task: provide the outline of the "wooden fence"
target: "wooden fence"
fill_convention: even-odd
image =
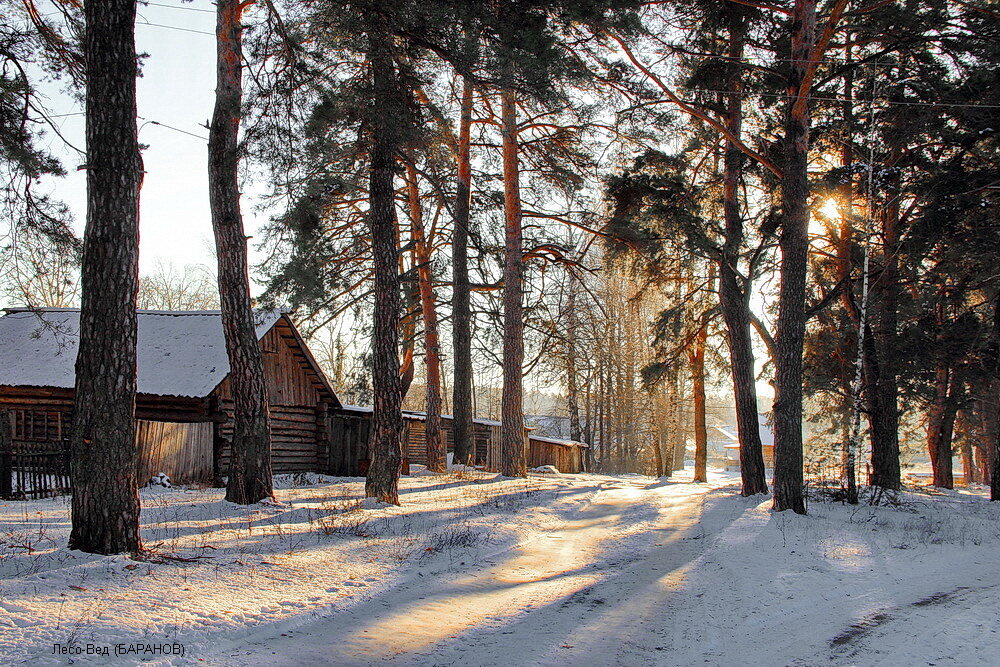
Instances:
[[[8,411],[0,411],[0,498],[10,500],[47,497],[68,493],[71,487],[69,472],[69,447],[68,432],[62,428],[62,414],[52,412],[59,417],[45,417],[45,424],[39,425],[38,420],[26,423],[22,414],[11,415]]]
[[[0,415],[0,500],[23,500],[71,493],[72,488],[69,470],[69,417],[67,413],[24,410],[1,410]],[[136,420],[136,431],[138,484],[145,485],[154,474],[165,473],[176,483],[209,482],[212,476],[213,423],[179,423]]]

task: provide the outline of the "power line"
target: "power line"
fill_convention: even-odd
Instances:
[[[208,141],[208,138],[158,121],[146,118],[138,115],[137,118],[144,121],[144,124],[150,124],[166,128],[204,141]]]
[[[215,33],[194,29],[149,22],[143,18],[142,21],[137,20],[135,24],[137,26],[148,26],[187,32],[215,37]]]
[[[207,141],[208,138],[182,129],[153,119],[137,115],[136,119],[143,121],[143,124],[150,124],[162,127],[196,138]],[[53,115],[46,115],[46,118],[51,119],[62,118],[85,115],[85,112],[73,112]]]
[[[200,8],[166,4],[141,0],[139,3],[145,6],[150,6],[166,8],[180,10],[204,13],[215,14],[215,10],[206,9]]]

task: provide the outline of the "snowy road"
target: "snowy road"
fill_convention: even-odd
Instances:
[[[623,481],[607,482],[558,529],[546,532],[517,547],[455,572],[423,572],[355,609],[289,633],[255,636],[245,648],[228,654],[226,664],[258,664],[263,658],[278,664],[324,664],[360,665],[381,662],[405,664],[613,664],[626,654],[636,657],[644,652],[654,659],[661,646],[654,619],[685,571],[702,550],[705,537],[698,526],[704,490],[689,484],[685,492],[678,487],[646,479],[640,482]],[[619,539],[615,537],[638,522],[648,522],[649,531]]]
[[[153,658],[159,665],[627,665],[995,665],[1000,654],[1000,503],[988,503],[981,489],[949,492],[910,490],[891,507],[812,502],[807,516],[771,512],[768,497],[739,498],[733,478],[714,473],[709,484],[690,484],[687,471],[668,481],[629,475],[534,475],[523,481],[484,474],[417,475],[401,480],[402,507],[382,506],[364,501],[361,479],[314,479],[279,489],[280,505],[243,507],[222,502],[220,490],[143,490],[143,535],[167,559],[136,562],[120,556],[89,556],[66,550],[68,506],[65,498],[0,504],[0,664],[137,664],[144,659],[57,654],[52,648],[177,643],[185,655]]]

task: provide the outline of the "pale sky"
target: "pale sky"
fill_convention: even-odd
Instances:
[[[142,75],[138,81],[139,142],[148,146],[143,153],[146,172],[140,198],[140,273],[154,272],[160,262],[180,266],[203,263],[214,272],[215,264],[207,185],[207,130],[204,126],[212,115],[215,83],[215,5],[206,0],[182,3],[178,0],[159,0],[140,7],[135,31],[137,52],[148,54],[142,64]],[[75,169],[84,159],[50,132],[45,143],[62,161],[69,175],[46,182],[48,189],[72,208],[78,232],[82,237],[86,207],[85,173]],[[69,142],[82,149],[85,143],[82,108],[57,85],[43,85],[50,112],[57,117],[61,132]],[[253,236],[268,215],[254,210],[253,188],[247,186],[242,208],[246,233]],[[757,383],[760,395],[770,395],[773,391],[767,383]],[[758,371],[766,354],[756,350]],[[251,240],[251,263],[255,262]]]
[[[180,267],[189,264],[205,264],[214,269],[213,243],[207,189],[207,123],[213,111],[215,81],[215,7],[207,0],[181,4],[178,0],[160,0],[148,6],[140,5],[136,28],[136,49],[146,55],[138,85],[139,142],[148,145],[143,154],[146,173],[141,193],[140,232],[140,272],[154,271],[158,262],[170,262]],[[86,207],[85,173],[75,168],[83,162],[82,157],[50,133],[46,144],[59,156],[69,174],[48,184],[56,196],[70,206],[76,218],[78,232],[82,234]],[[85,143],[82,109],[57,86],[42,87],[48,92],[48,107],[53,114],[79,114],[56,119],[68,141],[82,149]],[[250,235],[267,216],[254,213],[252,200],[243,199],[244,223]],[[149,121],[161,122],[178,130],[156,125]]]

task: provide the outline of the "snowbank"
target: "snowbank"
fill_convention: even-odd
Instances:
[[[68,499],[0,503],[0,664],[108,663],[103,655],[53,654],[53,645],[78,648],[178,644],[185,653],[152,656],[160,663],[261,664],[398,662],[402,664],[863,664],[990,663],[1000,647],[1000,578],[995,555],[1000,544],[1000,506],[988,503],[981,492],[908,493],[897,506],[874,507],[812,502],[809,517],[771,513],[767,497],[740,498],[731,479],[715,473],[707,485],[635,476],[533,475],[525,481],[466,471],[402,479],[400,507],[365,501],[361,479],[302,476],[276,479],[278,506],[226,504],[221,490],[143,489],[143,538],[153,552],[147,560],[85,555],[67,550]],[[132,664],[150,656],[126,653],[117,661]]]

